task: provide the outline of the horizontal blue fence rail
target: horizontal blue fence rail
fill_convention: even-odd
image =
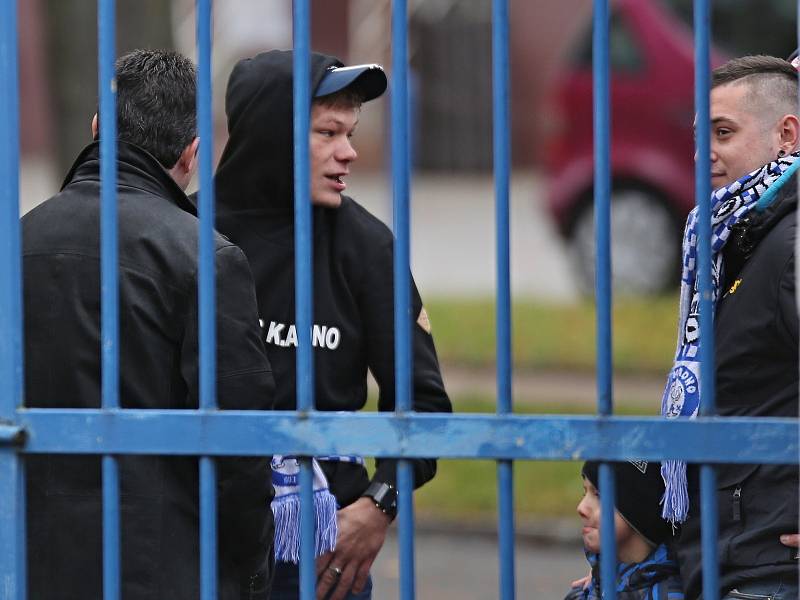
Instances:
[[[27,442],[21,450],[28,453],[73,453],[220,455],[296,454],[300,455],[351,454],[355,452],[370,456],[512,459],[582,460],[588,458],[612,460],[674,458],[693,462],[790,464],[798,461],[798,425],[796,419],[764,418],[712,418],[666,421],[659,418],[571,416],[459,415],[416,414],[412,417],[387,414],[329,413],[324,411],[305,416],[294,412],[124,410],[120,411],[29,409],[18,411],[19,425],[27,431]],[[19,427],[0,424],[0,440],[19,434]]]

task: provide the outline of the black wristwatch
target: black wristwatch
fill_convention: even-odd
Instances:
[[[380,482],[372,482],[363,493],[361,497],[368,497],[373,501],[377,508],[392,519],[396,518],[397,512],[397,491],[395,487],[386,483]]]

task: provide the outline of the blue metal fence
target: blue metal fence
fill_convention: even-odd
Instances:
[[[411,409],[409,170],[407,65],[407,6],[405,0],[394,0],[392,20],[393,58],[391,92],[395,245],[396,414],[331,414],[314,411],[313,357],[310,344],[298,344],[297,412],[215,412],[215,366],[211,88],[211,0],[197,1],[198,85],[198,119],[200,146],[200,408],[196,411],[120,410],[118,399],[118,338],[114,86],[113,79],[115,0],[99,0],[99,82],[101,111],[102,217],[102,408],[98,410],[41,410],[24,408],[18,195],[19,133],[16,0],[0,0],[0,257],[0,588],[5,598],[25,599],[24,472],[22,454],[81,453],[103,455],[104,598],[117,599],[120,593],[119,490],[115,456],[123,454],[199,455],[201,487],[201,579],[203,600],[216,598],[216,510],[214,457],[279,454],[306,456],[340,454],[398,457],[400,572],[401,599],[415,597],[412,473],[408,459],[430,456],[497,460],[500,581],[499,598],[509,600],[515,597],[512,461],[522,459],[609,460],[673,458],[702,464],[704,598],[717,598],[716,519],[713,463],[795,463],[798,459],[798,431],[795,419],[715,419],[713,395],[704,390],[703,417],[693,421],[614,417],[612,406],[610,244],[610,125],[608,43],[608,0],[595,0],[594,63],[597,265],[598,417],[522,416],[512,414],[509,249],[509,117],[508,0],[494,0],[493,52],[495,188],[497,212],[497,330],[498,398],[496,415],[415,415]],[[312,312],[311,236],[308,168],[310,1],[294,0],[295,80],[295,182],[297,327],[309,331]],[[701,207],[701,223],[709,224],[709,0],[695,0],[696,92],[698,143],[697,194]],[[301,464],[301,598],[315,597],[311,460]],[[605,598],[614,599],[613,474],[608,464],[600,469],[602,497],[602,575]],[[701,241],[702,327],[711,327],[709,235]],[[713,383],[713,347],[703,341],[703,381]],[[702,339],[714,339],[707,330]]]

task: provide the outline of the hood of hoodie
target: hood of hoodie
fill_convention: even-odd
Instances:
[[[226,91],[225,106],[229,137],[220,160],[215,179],[216,203],[221,210],[254,216],[265,215],[292,215],[294,199],[293,122],[293,52],[274,50],[238,62],[230,75]],[[335,57],[312,53],[310,63],[312,96],[329,66],[343,66]]]

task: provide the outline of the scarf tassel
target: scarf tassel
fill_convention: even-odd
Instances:
[[[299,564],[300,544],[300,529],[297,525],[300,521],[300,499],[298,494],[291,494],[284,496],[276,497],[271,504],[275,523],[275,561]],[[333,550],[335,546],[338,533],[336,518],[337,504],[336,499],[328,489],[314,491],[315,526],[315,537],[314,544],[316,557]]]
[[[682,461],[667,460],[662,463],[661,473],[665,484],[665,492],[662,501],[662,518],[675,525],[683,522],[687,519],[689,502],[686,481],[686,463]]]

